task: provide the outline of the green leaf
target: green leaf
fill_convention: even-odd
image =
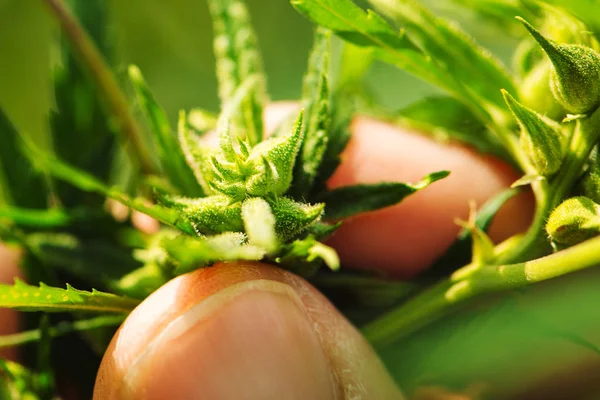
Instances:
[[[263,131],[263,104],[266,98],[264,75],[262,69],[262,63],[257,46],[257,40],[251,25],[248,10],[243,1],[239,0],[208,0],[209,8],[212,15],[214,35],[214,47],[217,66],[217,75],[219,83],[219,95],[222,103],[226,104],[233,96],[237,88],[251,76],[257,76],[259,81],[250,94],[243,102],[240,113],[235,115],[236,134],[245,135],[252,146],[262,141]]]
[[[495,136],[491,134],[487,127],[476,118],[468,107],[454,98],[446,96],[424,98],[398,111],[398,123],[403,126],[408,126],[428,135],[441,142],[458,141],[473,147],[480,152],[496,155],[508,161],[512,161],[505,149]]]
[[[350,42],[363,47],[371,47],[376,51],[378,56],[423,79],[430,82],[441,81],[437,69],[432,63],[402,32],[398,32],[379,16],[371,11],[366,12],[349,0],[291,0],[291,4],[302,14],[314,22],[333,31],[337,35]]]
[[[98,329],[100,328],[120,325],[125,319],[125,315],[111,315],[107,316],[101,316],[93,318],[74,321],[62,321],[56,325],[48,327],[48,335],[52,338],[63,336],[75,332],[80,332]],[[0,348],[8,348],[37,341],[41,339],[42,333],[40,329],[36,329],[7,335],[0,336]]]
[[[304,77],[302,105],[304,110],[303,141],[294,169],[292,193],[297,198],[306,198],[313,186],[318,170],[327,147],[330,117],[329,108],[329,95],[328,80],[329,58],[331,43],[331,32],[322,28],[317,28],[315,35],[313,49],[310,55],[308,69]]]
[[[135,66],[131,65],[129,68],[129,76],[138,96],[139,101],[145,114],[150,122],[157,152],[163,169],[169,180],[184,195],[197,197],[204,195],[203,191],[199,185],[194,174],[186,162],[186,158],[180,146],[177,136],[172,130],[165,113],[156,102],[145,81],[139,69]]]
[[[489,123],[492,117],[479,96],[464,85],[445,64],[426,54],[407,37],[403,31],[398,32],[387,23],[382,17],[371,11],[364,11],[350,0],[291,0],[292,5],[301,13],[316,23],[330,29],[343,39],[360,46],[373,48],[375,56],[449,92],[469,106],[482,122]]]
[[[49,120],[54,150],[57,156],[75,166],[90,172],[104,181],[108,178],[115,149],[115,127],[99,97],[97,88],[85,69],[80,66],[79,60],[70,46],[64,32],[61,36],[62,63],[53,71],[53,80],[55,103],[55,108],[50,114]],[[113,51],[113,37],[110,33],[111,22],[107,3],[102,0],[75,0],[69,2],[73,12],[107,61],[111,66]],[[67,206],[81,205],[84,201],[98,205],[103,201],[101,196],[90,197],[72,186],[58,182],[56,187],[61,203]]]
[[[187,236],[180,236],[176,238],[164,241],[164,245],[169,255],[177,263],[176,274],[182,274],[200,268],[218,261],[234,261],[241,260],[258,261],[262,259],[266,254],[265,250],[256,246],[247,243],[247,238],[243,233],[237,232],[229,232],[222,234],[209,237],[199,238],[194,238]]]
[[[23,151],[22,140],[19,134],[0,108],[0,136],[2,139],[0,146],[0,200],[4,199],[5,202],[16,206],[34,208],[45,208],[47,204],[47,194],[45,190],[45,184],[41,173],[35,169],[27,154]]]
[[[415,1],[411,0],[370,0],[370,2],[404,26],[407,30],[407,34],[422,48],[424,52],[440,63],[468,88],[476,93],[482,98],[499,107],[505,106],[503,100],[499,93],[500,88],[515,92],[515,83],[502,65],[488,50],[477,44],[475,40],[457,26],[442,18],[437,17]]]
[[[345,218],[357,214],[376,210],[393,205],[398,203],[411,194],[428,186],[435,181],[445,178],[449,175],[449,171],[440,171],[428,175],[414,185],[403,183],[390,182],[375,184],[363,184],[339,188],[325,193],[319,199],[326,204],[325,217],[328,220],[336,220]]]
[[[55,158],[35,147],[32,143],[28,143],[27,147],[36,163],[36,167],[47,172],[58,179],[63,180],[77,187],[82,190],[89,192],[98,193],[111,199],[115,200],[128,207],[146,214],[168,225],[173,226],[187,233],[194,234],[194,230],[186,221],[182,220],[177,212],[157,205],[149,205],[148,200],[141,198],[131,198],[117,189],[108,187],[94,177],[71,166]]]
[[[77,311],[111,313],[129,313],[140,303],[136,300],[94,290],[90,292],[75,289],[67,284],[66,289],[51,287],[42,283],[39,287],[27,284],[17,279],[13,285],[0,284],[0,308],[9,308],[24,311],[65,312]]]

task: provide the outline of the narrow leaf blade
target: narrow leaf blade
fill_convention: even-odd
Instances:
[[[136,300],[94,290],[90,292],[75,289],[68,285],[66,289],[51,287],[41,284],[37,286],[28,285],[17,279],[13,285],[0,284],[0,308],[9,308],[24,311],[65,312],[73,311],[115,313],[129,313],[140,303]]]
[[[442,18],[436,16],[423,6],[412,0],[369,0],[372,4],[392,18],[403,24],[407,30],[407,34],[422,48],[424,52],[440,63],[467,87],[475,92],[482,98],[500,108],[504,106],[499,90],[511,88],[515,90],[515,84],[501,63],[471,37],[457,26]]]
[[[440,171],[428,175],[416,184],[412,185],[404,183],[400,183],[392,182],[376,184],[364,184],[338,188],[324,194],[320,200],[326,203],[325,219],[329,220],[335,220],[344,218],[361,213],[376,210],[393,205],[398,203],[411,194],[428,186],[435,181],[445,178],[449,175],[449,171]]]
[[[204,194],[186,160],[176,135],[171,128],[166,115],[162,108],[157,104],[140,71],[137,67],[133,65],[129,67],[129,76],[132,83],[138,96],[139,101],[144,112],[150,123],[156,149],[163,169],[172,184],[183,194],[189,196],[199,197]]]

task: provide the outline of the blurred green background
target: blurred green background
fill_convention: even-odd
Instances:
[[[216,111],[218,106],[210,21],[206,4],[201,0],[172,0],[167,2],[160,0],[106,0],[111,3],[118,46],[119,75],[123,79],[127,63],[135,63],[141,68],[159,102],[173,120],[180,108],[202,107]],[[50,68],[59,58],[56,42],[58,29],[39,0],[0,0],[0,104],[21,131],[43,140],[46,130],[46,114],[53,101],[49,83]],[[301,80],[312,38],[312,25],[290,6],[287,0],[248,0],[264,57],[271,100],[294,99],[300,95]],[[384,104],[397,108],[436,90],[394,68],[381,64],[375,64],[366,81],[373,92]],[[509,36],[500,37],[480,24],[469,24],[477,37],[490,44],[502,54],[507,54],[512,42]],[[450,1],[430,2],[443,12],[472,22],[473,17],[451,7]]]
[[[475,381],[495,385],[498,396],[513,395],[524,381],[541,380],[548,370],[559,369],[579,358],[592,356],[597,371],[597,355],[588,348],[597,342],[598,311],[590,318],[590,304],[598,304],[598,294],[587,274],[569,277],[568,286],[564,280],[540,286],[541,295],[519,293],[484,305],[473,314],[447,319],[387,350],[383,355],[393,374],[406,389],[437,383],[462,389]],[[212,29],[205,0],[106,0],[111,3],[118,48],[118,74],[123,83],[127,64],[134,63],[140,67],[159,102],[173,121],[179,109],[201,107],[216,111],[218,107],[217,90],[212,51]],[[49,80],[51,68],[59,59],[57,42],[58,29],[39,0],[0,0],[0,105],[20,129],[43,141],[47,140],[47,114],[53,103]],[[312,38],[312,26],[290,6],[287,0],[248,0],[264,57],[271,100],[295,99],[300,95],[301,80]],[[437,90],[391,67],[375,63],[365,82],[381,103],[391,108],[398,108]],[[451,6],[450,0],[430,2],[439,12],[461,19],[469,31],[506,61],[516,41],[504,30],[501,35],[492,22],[479,20],[472,14]],[[576,337],[563,337],[575,331]],[[541,307],[540,298],[545,299],[545,307]],[[577,343],[584,339],[590,342]]]

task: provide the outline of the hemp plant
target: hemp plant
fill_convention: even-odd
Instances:
[[[504,159],[522,172],[522,179],[470,217],[458,239],[428,276],[410,290],[412,297],[386,292],[397,306],[363,325],[363,333],[379,349],[453,311],[456,305],[486,293],[512,290],[600,264],[600,164],[596,146],[600,137],[600,19],[582,1],[461,1],[490,17],[506,21],[518,16],[522,39],[514,55],[515,67],[512,73],[454,23],[437,16],[414,0],[370,0],[375,11],[366,11],[349,0],[291,0],[291,5],[317,25],[304,80],[299,112],[285,119],[268,138],[264,133],[263,110],[268,99],[265,73],[247,8],[242,0],[207,0],[213,21],[214,45],[221,111],[218,116],[204,109],[182,110],[176,128],[156,101],[138,66],[129,66],[127,81],[119,81],[114,73],[114,43],[108,29],[108,4],[99,0],[42,0],[62,27],[62,64],[51,73],[57,108],[49,117],[53,149],[41,148],[15,129],[6,115],[0,111],[0,241],[22,248],[22,266],[27,282],[0,285],[0,307],[43,313],[43,317],[29,320],[31,330],[0,338],[0,348],[39,341],[38,367],[33,371],[10,361],[0,361],[0,398],[52,398],[55,390],[49,343],[56,337],[76,331],[97,354],[101,354],[113,329],[146,297],[175,276],[225,261],[264,261],[303,275],[326,288],[336,287],[360,293],[366,287],[387,290],[396,284],[343,271],[328,273],[322,267],[337,271],[341,265],[335,250],[324,243],[348,217],[393,205],[448,175],[448,171],[433,172],[416,183],[387,182],[328,189],[326,183],[336,169],[349,138],[348,122],[358,111],[460,142]],[[375,104],[360,87],[363,76],[374,58],[389,63],[441,89],[446,95],[422,100],[396,113]],[[498,209],[518,191],[532,189],[537,210],[528,231],[495,246],[485,232]],[[129,220],[117,221],[106,201],[146,214],[161,223],[158,232],[140,233]],[[344,40],[342,67],[336,71],[329,65],[333,36]],[[143,120],[131,111],[140,110]]]

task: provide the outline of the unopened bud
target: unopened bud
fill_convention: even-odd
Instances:
[[[568,246],[577,244],[593,237],[600,233],[600,227],[599,223],[600,215],[600,206],[589,198],[582,196],[567,199],[562,203],[551,213],[546,226],[546,230],[551,240],[555,243]]]
[[[568,111],[574,114],[584,114],[595,110],[600,104],[600,55],[592,49],[586,46],[570,44],[559,44],[545,37],[525,20],[518,17],[542,48],[552,63],[552,68],[550,82],[551,89],[557,101]]]

